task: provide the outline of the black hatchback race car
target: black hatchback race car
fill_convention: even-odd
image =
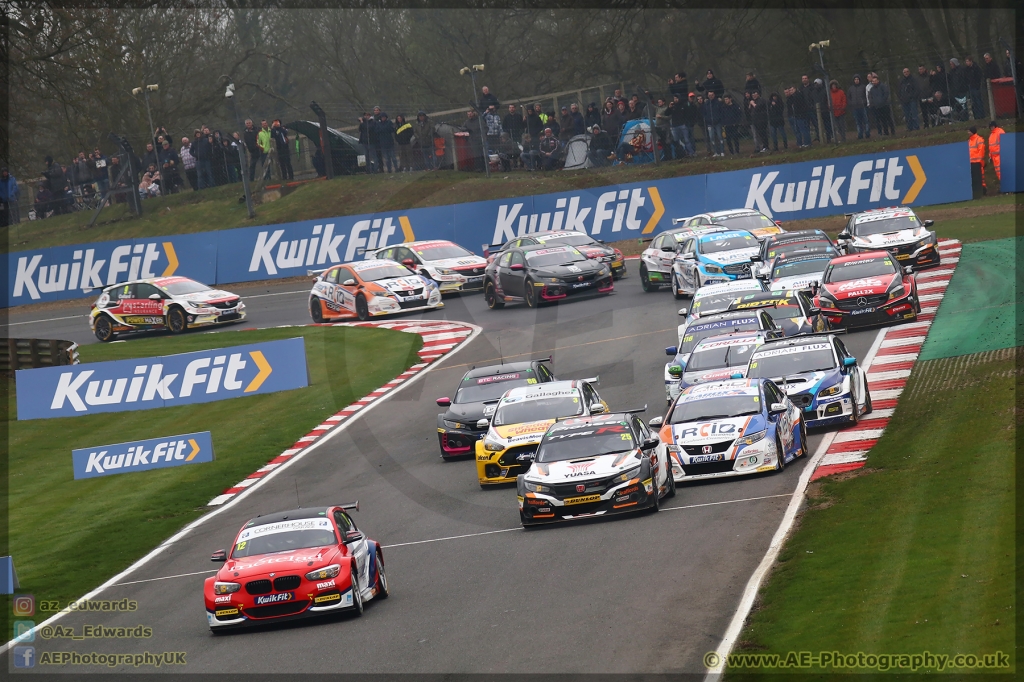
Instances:
[[[782,329],[786,337],[826,332],[832,328],[828,318],[815,307],[808,292],[801,290],[778,290],[771,292],[742,296],[729,306],[730,311],[744,310],[749,311],[762,307],[772,318],[776,325]]]
[[[435,400],[439,406],[449,408],[437,417],[438,438],[442,459],[449,459],[472,455],[476,441],[484,437],[488,429],[488,425],[479,426],[480,420],[489,421],[502,395],[511,388],[555,381],[555,377],[544,363],[550,362],[552,358],[472,368],[464,375],[453,398],[443,397]]]
[[[508,302],[524,300],[529,307],[535,308],[544,303],[557,301],[573,295],[586,294],[610,294],[614,289],[612,271],[608,264],[589,259],[573,245],[548,246],[539,244],[510,248],[488,265],[484,277],[484,293],[489,309],[500,309]]]

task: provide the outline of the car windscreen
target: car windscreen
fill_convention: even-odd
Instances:
[[[165,291],[173,295],[177,296],[203,292],[212,290],[211,288],[201,283],[189,280],[182,280],[184,281],[173,282],[161,287]]]
[[[765,308],[765,310],[773,320],[790,319],[805,316],[799,305],[795,302],[791,303],[779,303],[775,306]]]
[[[920,222],[913,216],[900,216],[883,219],[855,223],[853,227],[853,234],[856,236],[866,236],[904,230],[913,230],[921,227]]]
[[[742,394],[690,400],[683,398],[676,402],[669,417],[668,423],[675,424],[705,420],[727,418],[757,414],[761,411],[760,400],[757,395]]]
[[[482,402],[499,399],[505,392],[512,388],[538,383],[534,373],[521,371],[486,377],[468,378],[464,380],[457,390],[454,403],[459,404]]]
[[[706,322],[700,319],[686,328],[678,347],[678,354],[689,354],[699,342],[708,337],[734,331],[751,331],[760,329],[756,316],[744,318]]]
[[[772,378],[785,377],[805,372],[818,371],[823,371],[835,368],[836,364],[830,343],[816,343],[778,349],[773,349],[757,355],[752,358],[749,365],[748,378]]]
[[[617,424],[597,425],[587,428],[568,429],[563,431],[549,432],[544,438],[537,452],[535,461],[543,463],[570,460],[583,457],[598,456],[625,452],[638,447],[627,424]]]
[[[687,363],[686,372],[706,371],[731,367],[745,366],[752,352],[758,345],[753,338],[742,343],[717,345],[713,344],[709,346],[698,347],[691,355]]]
[[[329,519],[322,518],[297,519],[261,525],[247,528],[240,532],[232,552],[233,559],[271,553],[319,547],[336,544],[338,540]]]
[[[757,247],[758,243],[755,237],[751,235],[716,239],[701,240],[700,244],[700,251],[704,254],[710,254],[740,249]]]
[[[529,267],[534,268],[549,266],[554,266],[577,262],[582,262],[588,259],[574,248],[570,246],[559,246],[555,247],[528,251],[524,252]]]
[[[380,266],[359,270],[359,274],[364,281],[377,281],[394,278],[408,277],[412,274],[410,270],[404,267],[384,264]]]
[[[827,267],[829,262],[828,258],[778,263],[774,268],[771,275],[772,279],[777,279],[809,274],[813,274],[822,273]]]
[[[580,415],[583,411],[583,405],[577,393],[570,394],[556,395],[540,398],[534,398],[526,400],[517,400],[500,404],[495,413],[492,424],[496,426],[524,423]]]
[[[825,274],[824,282],[829,283],[861,279],[873,277],[888,277],[896,272],[890,257],[879,257],[877,258],[845,262],[832,264]]]
[[[776,224],[765,216],[761,214],[749,214],[727,217],[715,217],[713,222],[717,225],[724,225],[730,228],[735,229],[749,230],[776,226]]]
[[[742,292],[724,292],[715,294],[709,294],[695,300],[692,310],[694,314],[705,315],[728,310],[730,304],[742,295]]]
[[[471,257],[474,255],[463,247],[450,243],[437,243],[423,245],[413,248],[416,254],[426,261],[433,261],[446,259]]]
[[[584,234],[569,232],[562,234],[548,235],[537,237],[538,241],[543,244],[556,245],[569,245],[576,246],[596,243],[594,239],[588,235]]]

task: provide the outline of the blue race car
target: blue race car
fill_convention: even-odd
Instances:
[[[766,379],[744,379],[698,385],[683,392],[670,407],[666,418],[651,419],[649,426],[660,429],[660,438],[676,483],[697,479],[735,476],[767,471],[780,471],[797,457],[807,455],[807,438],[803,415],[774,383]]]
[[[758,255],[759,243],[755,236],[744,230],[730,230],[704,233],[689,237],[683,241],[673,263],[672,280],[673,290],[678,298],[693,294],[701,287],[710,282],[726,282],[751,277],[752,257]]]
[[[776,331],[739,331],[707,337],[696,344],[687,361],[685,368],[672,364],[667,370],[668,376],[678,380],[678,387],[668,387],[669,391],[680,391],[700,383],[712,383],[745,377],[750,355],[770,338],[776,338]]]
[[[821,427],[844,423],[857,423],[862,416],[872,411],[871,396],[865,373],[859,366],[856,359],[845,347],[840,338],[833,334],[821,334],[771,341],[760,346],[751,354],[746,374],[748,378],[770,379],[787,394],[790,400],[801,409],[808,428]]]

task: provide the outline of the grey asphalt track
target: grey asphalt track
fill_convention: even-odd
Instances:
[[[514,489],[480,490],[472,460],[445,463],[438,457],[434,398],[448,395],[471,364],[554,355],[553,369],[558,378],[602,377],[598,390],[615,410],[649,405],[645,419],[664,413],[664,346],[674,345],[678,303],[668,291],[642,293],[634,266],[630,277],[618,283],[612,296],[568,302],[534,311],[514,304],[501,311],[488,311],[480,294],[449,298],[443,311],[414,317],[468,321],[483,327],[483,334],[422,379],[398,390],[342,432],[251,495],[194,530],[154,560],[95,598],[137,600],[138,611],[126,614],[71,614],[58,622],[79,632],[84,624],[153,627],[150,640],[36,640],[37,658],[43,651],[186,651],[186,667],[161,668],[161,672],[249,674],[269,672],[578,673],[703,672],[702,656],[716,647],[739,601],[742,590],[767,549],[807,459],[802,458],[782,472],[682,486],[660,513],[587,521],[524,532],[519,527]],[[229,546],[241,525],[254,515],[296,507],[296,483],[304,507],[360,500],[356,523],[383,546],[392,598],[368,605],[363,618],[333,617],[219,636],[209,634],[202,599],[202,580],[217,567],[208,560],[212,551]],[[250,327],[309,323],[304,283],[246,289]],[[10,314],[17,336],[90,342],[85,304],[79,309]],[[861,359],[868,352],[876,331],[848,334],[846,345]],[[99,672],[101,668],[47,667],[36,672]],[[822,436],[811,434],[811,453]],[[129,666],[112,671],[143,672]]]

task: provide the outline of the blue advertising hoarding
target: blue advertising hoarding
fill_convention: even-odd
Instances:
[[[890,152],[775,165],[729,172],[687,176],[549,194],[235,229],[169,237],[64,247],[9,253],[6,306],[84,296],[102,286],[138,277],[178,274],[212,285],[298,276],[339,263],[362,259],[367,250],[415,239],[450,239],[477,253],[517,236],[546,229],[575,229],[606,241],[650,236],[672,226],[672,219],[718,210],[743,207],[757,209],[782,222],[895,205],[919,206],[971,199],[969,160],[966,142]],[[1015,183],[1014,140],[1004,140],[1003,165],[1008,187]]]
[[[1001,178],[1000,185],[1001,191],[1005,193],[1009,192],[1018,193],[1024,191],[1024,176],[1019,169],[1018,162],[1024,149],[1024,134],[1016,133],[1004,133],[1000,138]]]
[[[73,471],[75,480],[163,468],[212,462],[214,457],[211,435],[208,431],[79,449],[72,450]]]
[[[106,412],[130,411],[207,402],[307,387],[308,379],[303,337],[166,356],[20,370],[16,374],[18,420],[76,416]]]

